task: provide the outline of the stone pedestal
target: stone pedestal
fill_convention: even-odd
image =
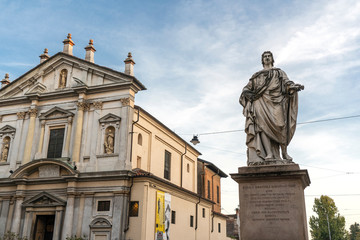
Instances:
[[[304,194],[304,189],[311,183],[308,175],[307,170],[301,170],[297,164],[289,165],[272,165],[262,166],[240,167],[237,173],[230,175],[239,185],[240,217],[240,232],[241,240],[308,240],[307,224]]]

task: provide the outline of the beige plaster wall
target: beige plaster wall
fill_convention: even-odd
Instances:
[[[140,110],[139,121],[134,126],[133,146],[132,163],[132,168],[138,168],[138,159],[141,159],[140,168],[153,174],[161,178],[164,178],[164,167],[165,151],[171,152],[171,165],[170,182],[179,186],[181,186],[191,191],[196,192],[197,180],[196,176],[197,170],[197,166],[196,162],[199,154],[187,145],[187,151],[183,158],[183,163],[181,168],[181,157],[185,152],[185,141],[178,137],[171,131],[160,124],[151,116]],[[142,145],[138,145],[138,137],[140,133],[142,137]],[[137,109],[134,112],[134,121],[137,121]],[[181,174],[182,176],[182,185],[181,182]]]
[[[156,193],[159,190],[171,194],[171,210],[176,212],[176,217],[175,224],[170,224],[170,239],[177,239],[181,240],[186,239],[197,239],[201,240],[210,239],[211,207],[211,203],[202,199],[198,205],[198,219],[197,230],[196,227],[196,205],[199,201],[199,198],[195,195],[185,193],[182,191],[173,187],[166,186],[166,184],[146,178],[141,179],[135,178],[131,194],[131,201],[139,201],[139,217],[130,217],[130,227],[126,237],[129,239],[137,239],[141,240],[148,239],[154,239],[155,235]],[[190,218],[191,214],[194,218],[194,223],[193,227],[190,227]],[[205,208],[205,218],[202,217],[202,209]]]

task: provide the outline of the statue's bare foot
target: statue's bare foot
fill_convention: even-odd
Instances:
[[[286,153],[283,153],[282,156],[284,160],[292,161],[294,159]]]
[[[265,158],[265,160],[269,160],[274,159],[273,155],[267,155]]]

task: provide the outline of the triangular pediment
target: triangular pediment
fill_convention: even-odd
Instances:
[[[38,82],[36,82],[33,87],[29,87],[31,88],[24,94],[27,95],[40,94],[44,92],[45,92],[46,88],[47,87],[43,84]]]
[[[46,112],[41,114],[39,117],[40,120],[45,120],[58,119],[70,117],[74,116],[74,113],[71,112],[58,107],[54,107]]]
[[[140,90],[146,88],[133,77],[118,71],[92,63],[80,58],[59,52],[22,75],[17,79],[13,80],[10,75],[11,83],[0,89],[0,99],[3,99],[19,97],[26,97],[30,95],[47,96],[54,94],[66,92],[69,94],[76,91],[79,87],[86,87],[90,89],[93,87],[97,89],[111,85],[118,86],[131,83],[136,84]],[[62,70],[67,70],[66,79],[64,85],[61,81],[61,74]]]
[[[0,134],[13,133],[17,130],[13,127],[9,125],[7,125],[3,127],[0,129]]]
[[[62,206],[66,206],[66,201],[65,201],[46,192],[42,192],[38,194],[27,200],[23,202],[23,206],[28,207],[51,207]]]
[[[111,113],[108,114],[101,118],[99,120],[100,123],[106,123],[117,122],[121,121],[121,118]]]

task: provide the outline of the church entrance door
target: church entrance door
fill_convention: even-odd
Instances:
[[[34,236],[34,240],[52,240],[53,236],[54,224],[55,219],[55,215],[37,215],[36,218],[35,229]]]

